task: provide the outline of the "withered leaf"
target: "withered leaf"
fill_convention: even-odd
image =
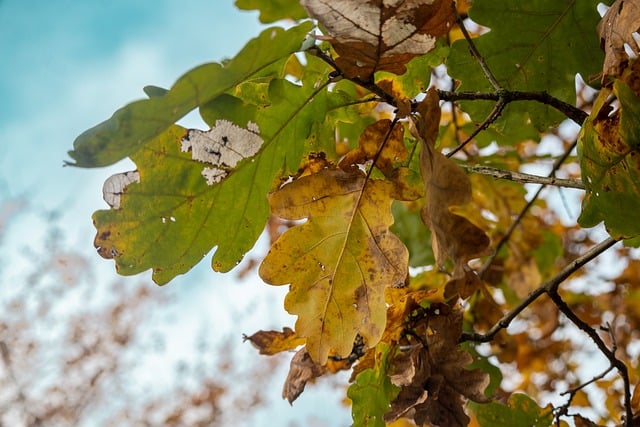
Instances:
[[[401,391],[391,405],[391,410],[384,418],[388,421],[393,421],[401,417],[413,418],[417,425],[450,426],[468,426],[469,419],[464,410],[465,398],[478,402],[488,402],[483,391],[489,383],[489,375],[479,370],[469,370],[465,368],[473,361],[472,355],[459,349],[458,342],[462,329],[462,310],[442,310],[440,315],[433,316],[428,321],[428,329],[422,338],[427,345],[418,343],[409,350],[399,354],[392,361],[394,368],[390,377],[392,384],[401,387]]]
[[[408,1],[386,0],[302,0],[301,3],[312,18],[316,19],[325,27],[334,48],[339,56],[335,62],[346,77],[368,80],[375,71],[383,70],[402,75],[406,71],[405,64],[415,57],[425,54],[435,48],[437,38],[446,34],[454,21],[452,0],[416,0]]]
[[[631,33],[640,30],[640,4],[636,1],[632,1],[616,0],[603,17],[597,27],[601,40],[601,45],[605,52],[605,59],[603,67],[603,80],[608,76],[619,76],[626,65],[629,57],[625,50],[625,43],[636,55],[640,54],[639,48]]]
[[[318,173],[300,178],[284,186],[270,195],[271,213],[282,218],[293,220],[307,219],[305,223],[289,229],[274,243],[260,266],[259,273],[263,280],[274,285],[290,284],[290,290],[285,300],[285,307],[288,312],[298,316],[295,327],[297,335],[307,338],[306,348],[314,361],[324,365],[330,352],[345,358],[351,353],[356,335],[361,335],[367,347],[375,346],[384,332],[386,311],[384,289],[388,286],[403,286],[408,273],[408,251],[402,242],[388,230],[394,219],[390,210],[393,188],[392,184],[379,180],[367,179],[361,171],[346,172],[339,169],[324,169]]]
[[[440,119],[440,110],[438,96],[434,89],[430,89],[418,108],[419,115],[417,127],[417,137],[421,140],[420,167],[425,187],[426,203],[421,213],[422,221],[432,230],[432,244],[437,263],[441,266],[449,256],[454,262],[453,279],[463,277],[468,260],[489,254],[489,238],[481,229],[466,218],[452,212],[453,207],[468,204],[471,200],[472,192],[470,180],[461,168],[434,148],[438,133],[438,126]]]
[[[260,354],[267,355],[273,355],[283,351],[292,350],[305,343],[305,339],[298,337],[292,329],[285,326],[282,331],[259,331],[250,336],[244,336],[243,339],[250,342],[255,347],[258,349]]]
[[[325,370],[322,366],[314,362],[305,348],[301,348],[293,357],[290,364],[290,369],[283,388],[282,397],[287,399],[291,405],[303,391],[307,382],[324,374]]]
[[[391,129],[392,122],[388,119],[382,119],[366,127],[360,135],[358,143],[358,147],[348,152],[342,159],[339,164],[342,169],[348,171],[366,162],[375,158],[375,166],[382,171],[385,176],[389,177],[394,170],[394,164],[406,160],[407,156],[407,152],[403,142],[404,133],[402,125],[396,125]]]

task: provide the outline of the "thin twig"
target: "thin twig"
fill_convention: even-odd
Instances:
[[[487,129],[491,124],[497,120],[506,106],[506,102],[501,98],[497,102],[492,110],[484,121],[473,131],[469,137],[450,152],[446,154],[446,157],[451,157],[459,151],[463,149],[473,138],[482,131]]]
[[[466,173],[473,173],[492,176],[493,178],[502,179],[523,183],[530,183],[547,185],[579,189],[584,189],[584,185],[580,179],[564,179],[551,176],[546,177],[524,173],[499,169],[491,167],[478,165],[472,166],[462,165],[460,166],[468,172]]]
[[[631,401],[630,382],[627,368],[624,362],[619,359],[615,356],[616,349],[615,342],[613,349],[609,349],[603,340],[593,328],[581,319],[578,316],[566,303],[561,297],[557,291],[559,284],[554,286],[550,286],[547,292],[549,296],[556,306],[570,321],[591,338],[598,348],[618,371],[624,382],[624,395],[626,416],[624,425],[630,427],[632,422],[633,416]],[[611,245],[617,242],[615,239],[609,238],[605,243],[612,241]]]
[[[557,408],[556,413],[556,419],[558,424],[560,417],[568,415],[568,410],[575,396],[579,391],[596,382],[602,379],[610,372],[615,368],[612,363],[605,371],[604,371],[598,375],[586,382],[581,384],[574,388],[565,391],[560,393],[560,396],[569,395],[567,402],[561,406]]]
[[[483,56],[479,52],[467,30],[464,24],[463,20],[457,12],[457,9],[454,3],[453,7],[456,13],[456,20],[458,24],[469,47],[469,49],[472,55],[476,60],[482,69],[486,77],[497,92],[501,91],[503,89],[492,72],[489,68]]]
[[[558,274],[541,285],[537,289],[532,292],[513,309],[507,313],[485,334],[471,333],[464,333],[460,341],[488,342],[492,340],[502,329],[506,329],[517,316],[543,294],[557,292],[558,286],[572,274],[580,268],[615,244],[618,240],[609,238],[593,247],[584,254],[571,262],[562,269]]]
[[[515,229],[521,222],[524,217],[535,203],[546,185],[542,184],[533,196],[524,207],[497,244],[492,255],[489,258],[482,267],[478,273],[481,278],[483,276],[492,264],[503,246],[507,243]],[[563,155],[555,161],[551,171],[547,177],[553,177],[555,173],[569,156],[577,144],[575,140],[567,149]]]

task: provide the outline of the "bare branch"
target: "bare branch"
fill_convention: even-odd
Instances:
[[[552,176],[548,177],[541,176],[505,170],[479,165],[473,166],[461,165],[461,167],[469,173],[474,173],[491,176],[498,179],[504,179],[522,183],[531,183],[556,186],[579,189],[584,189],[584,185],[580,179],[566,179],[556,178]]]
[[[555,276],[541,285],[531,293],[513,309],[507,313],[485,334],[471,333],[464,333],[460,341],[489,342],[494,338],[500,330],[507,328],[516,317],[542,295],[545,294],[557,293],[558,286],[572,274],[587,263],[595,258],[615,244],[617,240],[610,237],[593,247],[584,254],[573,261],[566,266]]]
[[[626,413],[624,425],[630,427],[632,424],[633,415],[631,401],[630,381],[627,368],[624,362],[615,356],[616,350],[615,340],[613,349],[609,349],[605,343],[595,330],[580,318],[566,303],[557,292],[558,284],[549,286],[547,293],[557,307],[570,321],[591,338],[598,348],[607,358],[612,366],[617,369],[624,383],[624,404]],[[610,238],[597,246],[612,242],[610,246],[617,241]],[[594,257],[600,255],[597,252]]]
[[[588,116],[586,112],[576,107],[550,95],[548,92],[544,91],[524,92],[526,91],[512,91],[501,89],[499,91],[493,92],[456,92],[439,90],[438,93],[441,99],[446,101],[475,100],[479,100],[498,101],[502,99],[507,103],[519,101],[532,101],[551,106],[578,124],[582,124]]]
[[[489,268],[497,256],[503,246],[507,243],[516,227],[519,225],[526,214],[538,199],[542,191],[547,186],[543,184],[538,189],[534,195],[520,212],[518,216],[498,243],[493,254],[485,263],[480,270],[478,274],[482,277]],[[555,162],[551,171],[547,177],[553,177],[555,173],[568,157],[577,144],[575,140],[565,151],[565,153],[559,158]]]

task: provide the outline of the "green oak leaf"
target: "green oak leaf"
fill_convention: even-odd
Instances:
[[[287,58],[300,48],[303,39],[313,26],[309,21],[286,31],[277,27],[264,30],[259,37],[253,39],[232,59],[223,65],[216,63],[208,63],[195,68],[180,77],[170,90],[160,97],[160,92],[154,90],[150,99],[135,101],[116,111],[112,117],[79,135],[74,142],[74,148],[68,155],[76,161],[73,165],[83,167],[99,167],[109,165],[133,154],[154,138],[161,134],[178,120],[197,107],[234,88],[239,84],[251,78],[261,77],[266,73],[272,73],[274,64]]]
[[[508,90],[531,91],[547,91],[553,96],[571,104],[575,103],[575,75],[580,72],[585,79],[599,72],[604,57],[599,47],[600,41],[595,29],[600,18],[596,9],[599,0],[570,1],[546,0],[521,1],[517,0],[475,0],[469,12],[470,18],[475,22],[490,28],[489,32],[480,36],[474,40],[478,50],[501,85]],[[537,131],[558,123],[565,117],[549,106],[532,102],[516,102],[509,104],[494,126],[503,136],[505,144],[520,141],[522,136],[536,136]],[[447,63],[449,74],[461,82],[460,91],[494,91],[478,63],[471,55],[466,40],[458,40],[453,45]],[[470,114],[473,122],[480,123],[488,116],[495,102],[461,102],[463,110]]]
[[[261,0],[236,0],[235,5],[238,9],[245,10],[260,10],[259,20],[263,23],[271,23],[279,20],[288,19],[298,20],[307,17],[307,14],[300,4],[299,0],[271,0],[267,1]]]
[[[469,403],[470,408],[475,414],[480,427],[550,427],[554,421],[553,408],[550,404],[544,408],[539,407],[535,401],[526,395],[521,393],[514,393],[510,397],[507,405],[495,402],[484,404],[479,404],[472,402]]]
[[[354,427],[383,427],[386,425],[383,417],[390,409],[390,402],[394,400],[400,391],[400,388],[392,384],[390,379],[387,373],[388,369],[388,359],[390,351],[390,347],[387,343],[381,342],[376,347],[376,353],[375,367],[366,369],[358,374],[355,381],[348,389],[347,396],[352,400],[352,416],[354,423]]]
[[[296,171],[307,148],[304,143],[318,127],[317,117],[325,117],[327,111],[349,102],[343,96],[309,84],[299,86],[284,80],[276,79],[271,82],[269,93],[270,105],[266,107],[247,104],[230,95],[222,95],[202,108],[203,116],[213,124],[217,120],[227,120],[240,127],[247,127],[249,121],[259,127],[259,135],[264,141],[260,152],[251,158],[242,160],[220,183],[208,186],[201,173],[206,164],[192,159],[190,153],[181,152],[180,140],[187,131],[174,125],[131,156],[140,175],[140,182],[129,185],[121,196],[120,209],[102,210],[94,213],[94,221],[98,230],[95,245],[100,248],[103,256],[114,258],[119,273],[125,275],[136,274],[151,268],[155,282],[165,284],[178,274],[185,273],[202,259],[213,247],[218,246],[211,263],[216,271],[228,271],[236,265],[253,245],[263,230],[269,215],[268,199],[262,196],[271,190],[278,176]]]
[[[583,126],[579,137],[578,152],[586,193],[582,205],[582,211],[578,221],[582,227],[593,227],[602,221],[613,238],[630,238],[640,234],[640,223],[637,219],[640,206],[640,99],[622,80],[615,80],[613,90],[620,104],[619,110],[611,114],[606,100],[611,94],[611,90],[603,89],[596,100],[591,114]]]

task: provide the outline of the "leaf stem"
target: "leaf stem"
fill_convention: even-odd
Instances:
[[[580,179],[567,179],[557,178],[553,176],[547,176],[547,177],[511,171],[485,166],[477,165],[473,166],[459,165],[469,173],[473,173],[491,176],[497,179],[504,179],[522,183],[530,183],[547,185],[579,189],[584,189],[584,185]]]

